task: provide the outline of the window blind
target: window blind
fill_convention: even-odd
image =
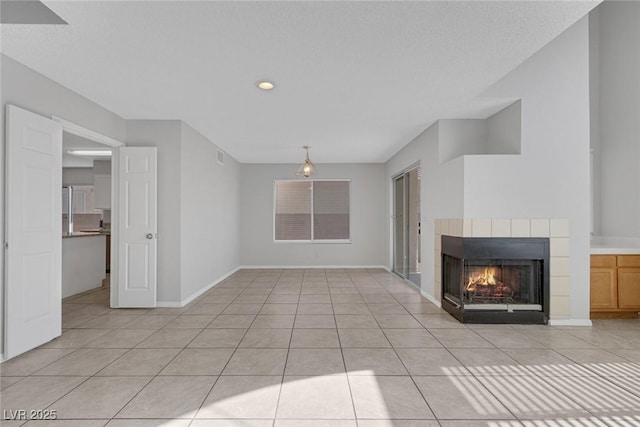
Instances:
[[[312,182],[304,181],[277,181],[275,185],[276,196],[275,199],[275,240],[311,240],[311,218]]]
[[[314,213],[313,217],[314,223],[314,240],[344,240],[350,238],[349,221],[349,181],[315,181],[313,187],[313,194],[314,200],[313,207]]]
[[[274,237],[276,241],[303,241],[350,240],[350,207],[349,192],[350,182],[343,180],[339,181],[321,180],[305,180],[303,181],[276,181],[274,188],[274,201],[275,205],[274,214]]]

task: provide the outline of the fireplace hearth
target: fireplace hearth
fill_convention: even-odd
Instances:
[[[442,235],[442,307],[463,323],[498,323],[547,324],[549,315],[549,238],[465,238]]]

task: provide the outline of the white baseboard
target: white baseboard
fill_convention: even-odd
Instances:
[[[383,269],[389,271],[387,266],[379,265],[242,265],[237,269],[245,269],[249,270],[256,269]]]
[[[238,271],[241,267],[236,267],[236,268],[217,279],[215,281],[181,301],[181,306],[184,306],[192,301],[210,289],[223,281]]]
[[[422,296],[428,300],[439,308],[441,308],[441,302],[437,300],[431,295],[425,292],[421,287],[406,279],[404,279],[404,282],[408,285],[412,287],[417,290],[420,294]]]
[[[591,320],[587,319],[549,319],[549,326],[583,326],[587,327],[592,326]]]
[[[172,308],[177,308],[181,307],[181,303],[177,301],[157,301],[156,303],[156,307],[161,308],[169,307]]]
[[[210,289],[223,281],[238,271],[241,267],[237,267],[214,281],[208,285],[197,291],[188,297],[179,302],[173,301],[157,301],[156,306],[159,307],[183,307]]]
[[[421,289],[420,291],[421,295],[439,308],[441,308],[441,301],[437,300],[435,297],[427,293],[423,290]]]

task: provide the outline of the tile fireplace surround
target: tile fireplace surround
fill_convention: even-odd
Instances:
[[[570,283],[569,228],[567,219],[466,219],[444,218],[435,220],[434,231],[435,299],[441,301],[442,275],[441,256],[441,235],[447,235],[457,237],[548,237],[550,242],[550,320],[570,319]]]

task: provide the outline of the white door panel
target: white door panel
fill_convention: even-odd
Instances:
[[[62,204],[60,193],[62,186],[62,128],[60,124],[46,118],[7,104],[6,175],[6,237],[7,241],[5,279],[6,286],[5,303],[6,322],[5,327],[5,358],[9,359],[61,335],[61,220]]]
[[[118,160],[119,170],[118,179],[119,191],[118,216],[121,229],[120,233],[119,254],[118,307],[156,307],[157,233],[157,151],[155,147],[123,147],[118,149]]]

